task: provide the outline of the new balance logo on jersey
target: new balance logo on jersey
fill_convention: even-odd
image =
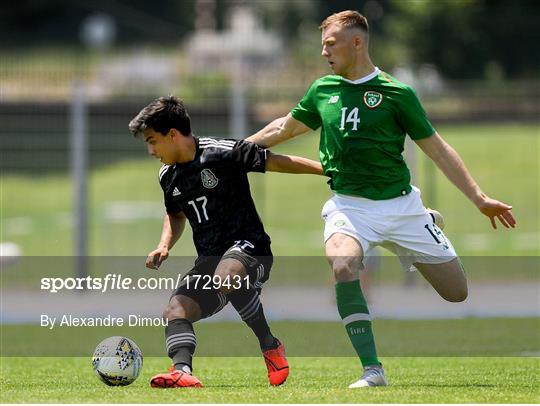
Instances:
[[[214,188],[218,184],[219,180],[218,179],[213,173],[210,169],[203,169],[201,172],[201,179],[204,187],[210,189]]]
[[[182,193],[177,189],[179,188],[175,187],[172,194],[173,197],[178,196]]]
[[[337,103],[339,99],[339,95],[333,95],[335,96],[331,96],[328,102],[328,104],[333,104]]]

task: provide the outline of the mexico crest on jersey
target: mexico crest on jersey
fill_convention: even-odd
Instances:
[[[364,103],[365,103],[367,107],[372,109],[377,107],[382,101],[383,100],[383,96],[381,93],[373,91],[366,91],[363,96]]]
[[[201,179],[204,187],[210,189],[211,189],[217,186],[219,180],[218,179],[213,173],[210,169],[203,169],[201,172]]]

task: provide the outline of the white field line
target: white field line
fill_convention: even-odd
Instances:
[[[164,212],[163,203],[156,201],[111,201],[104,206],[104,221],[114,223],[134,223],[141,220],[162,219]],[[34,218],[30,216],[21,216],[2,219],[2,235],[5,237],[23,235],[28,235],[34,232]],[[526,232],[520,232],[516,229],[507,235],[508,244],[513,248],[520,250],[540,250],[540,231]],[[486,251],[494,246],[497,234],[491,233],[471,233],[462,235],[460,239],[461,245],[466,246],[468,250],[479,252]],[[56,213],[54,221],[64,227],[72,227],[71,213],[66,212]],[[319,232],[311,232],[306,236],[312,245],[322,245],[322,223]],[[287,230],[272,230],[273,237],[277,239],[285,239],[291,236]]]
[[[9,236],[28,235],[33,232],[33,221],[31,217],[28,216],[24,217],[15,217],[4,219],[2,221],[2,236]]]
[[[526,232],[519,232],[516,230],[512,230],[511,234],[508,235],[508,241],[512,248],[523,250],[523,249],[540,250],[540,231]],[[494,244],[495,239],[492,237],[496,236],[492,233],[470,233],[462,236],[461,239],[462,245],[466,246],[468,250],[475,251],[485,251],[490,249]]]
[[[116,201],[108,203],[105,207],[104,214],[105,220],[115,223],[127,223],[136,222],[140,220],[155,219],[159,219],[163,218],[164,212],[164,208],[163,204],[156,201],[138,201],[134,202],[128,201]]]

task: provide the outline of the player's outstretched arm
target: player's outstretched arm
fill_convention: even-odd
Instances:
[[[467,196],[477,207],[483,214],[490,218],[492,227],[496,229],[496,218],[507,228],[511,227],[515,228],[516,222],[511,212],[512,206],[506,204],[489,197],[482,191],[470,174],[458,153],[435,132],[432,136],[415,141],[420,148],[433,160],[451,182]]]
[[[182,234],[185,228],[186,218],[183,212],[175,214],[167,213],[164,217],[164,219],[161,237],[157,248],[149,253],[146,262],[146,267],[153,269],[158,269],[162,262],[168,258],[170,250],[178,240]]]
[[[267,150],[266,168],[265,166],[266,171],[299,174],[308,174],[323,175],[322,165],[319,162],[305,158],[296,156],[275,154]]]
[[[259,131],[246,139],[246,140],[259,145],[263,147],[268,148],[283,142],[289,139],[310,131],[310,128],[301,122],[297,120],[289,113],[287,116],[276,119]]]

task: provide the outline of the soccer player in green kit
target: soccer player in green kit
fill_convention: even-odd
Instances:
[[[371,61],[368,50],[368,24],[366,18],[356,11],[345,11],[328,16],[320,26],[322,33],[322,52],[334,74],[316,80],[296,107],[287,116],[274,121],[247,140],[269,147],[321,127],[319,151],[324,173],[331,178],[330,183],[334,195],[323,207],[325,251],[335,277],[337,306],[347,332],[364,368],[363,376],[348,388],[383,386],[388,384],[376,351],[369,312],[358,280],[364,254],[376,246],[383,246],[397,255],[406,270],[418,270],[444,299],[451,302],[460,302],[466,299],[468,293],[466,277],[453,247],[438,225],[443,224],[441,215],[424,207],[418,189],[410,184],[410,174],[402,156],[405,136],[409,136],[437,165],[452,183],[488,217],[496,229],[496,218],[506,227],[516,227],[510,206],[488,197],[475,182],[457,153],[439,135],[429,121],[414,91],[378,68]]]

